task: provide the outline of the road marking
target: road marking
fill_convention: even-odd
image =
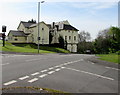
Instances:
[[[49,74],[44,74],[38,77],[42,78],[48,75]]]
[[[29,78],[29,76],[25,76],[18,79],[23,80]]]
[[[58,65],[56,66],[54,67],[61,67]]]
[[[89,63],[94,64],[96,64],[90,61],[88,61]]]
[[[0,64],[3,65],[7,65],[11,63],[6,63],[4,64]]]
[[[105,67],[105,68],[117,70],[120,70],[120,69],[109,67]]]
[[[49,70],[54,69],[52,66],[50,69],[49,67]]]
[[[57,69],[54,71],[60,71],[62,69]]]
[[[61,67],[63,69],[66,67]]]
[[[66,68],[66,67],[64,68],[69,69],[75,71],[84,73],[88,74],[99,77],[110,80],[114,80],[115,79],[107,77],[97,74],[96,74],[89,72],[84,71],[71,68]]]
[[[29,82],[31,83],[37,81],[38,79],[39,78],[35,78],[28,81]]]
[[[48,74],[51,74],[55,72],[56,71],[52,71],[48,72]]]
[[[13,81],[10,81],[6,83],[4,83],[5,86],[18,82],[15,80],[11,80]]]
[[[43,70],[40,72],[45,72],[49,70]]]
[[[38,75],[40,73],[38,72],[31,74],[33,76]]]

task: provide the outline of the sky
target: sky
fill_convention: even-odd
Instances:
[[[49,24],[53,22],[63,21],[64,20],[68,20],[70,24],[79,30],[79,32],[83,31],[83,30],[90,33],[93,40],[94,39],[97,37],[98,32],[111,26],[118,26],[118,2],[116,1],[111,1],[109,0],[109,2],[104,0],[104,2],[102,1],[103,2],[92,1],[92,2],[89,0],[85,2],[77,0],[71,1],[71,2],[67,0],[66,1],[64,0],[57,2],[54,0],[51,2],[50,2],[46,0],[45,1],[44,3],[41,3],[40,10],[40,21],[44,21],[45,23]],[[2,25],[6,25],[7,27],[7,31],[6,35],[9,31],[10,30],[17,30],[18,24],[19,26],[20,21],[27,21],[33,19],[37,21],[38,15],[37,16],[38,6],[38,2],[29,0],[30,1],[23,2],[17,1],[19,2],[14,1],[14,0],[10,2],[6,2],[5,1],[1,3],[0,4],[0,12],[2,13],[0,16],[0,27],[2,27]],[[3,30],[1,29],[0,29],[1,32]]]

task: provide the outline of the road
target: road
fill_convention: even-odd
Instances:
[[[94,55],[74,54],[51,54],[31,55],[22,55],[6,54],[2,54],[2,65],[1,63],[2,69],[2,84],[3,88],[8,87],[18,87],[23,86],[21,87],[28,86],[38,86],[40,87],[54,89],[66,92],[75,93],[118,93],[118,73],[119,69],[111,67],[104,65],[97,64],[89,61],[88,58],[92,58],[95,56]]]

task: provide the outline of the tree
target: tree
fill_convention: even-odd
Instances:
[[[59,39],[59,47],[64,49],[64,46],[65,42],[62,36],[59,36],[58,41]]]
[[[36,23],[36,20],[30,19],[32,20],[27,21],[30,23]]]
[[[81,32],[78,34],[79,38],[79,42],[81,42],[86,41],[84,42],[90,41],[91,37],[89,32],[81,31],[83,32]]]
[[[105,29],[101,31],[98,33],[98,37],[96,39],[94,43],[94,48],[97,54],[98,53],[113,53],[118,51],[119,49],[120,51],[120,29],[117,27],[112,27]]]
[[[83,31],[78,34],[79,37],[78,50],[79,53],[86,53],[87,50],[89,50],[93,52],[93,44],[94,43],[90,42],[91,37],[89,32],[88,32]]]
[[[52,32],[49,32],[49,44],[51,44],[52,40],[53,37]]]

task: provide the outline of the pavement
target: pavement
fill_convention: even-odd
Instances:
[[[95,55],[79,54],[46,54],[34,55],[14,54],[2,54],[2,63],[0,64],[2,67],[2,88],[22,87],[35,87],[48,88],[57,90],[70,93],[118,93],[118,73],[120,69],[119,69],[117,64],[111,63],[113,65],[109,65],[106,61],[104,66],[103,61],[99,61],[99,62],[93,60],[97,60],[96,59]],[[8,93],[11,91],[9,90],[3,90],[3,93]],[[17,93],[17,90],[13,90],[14,93]]]

